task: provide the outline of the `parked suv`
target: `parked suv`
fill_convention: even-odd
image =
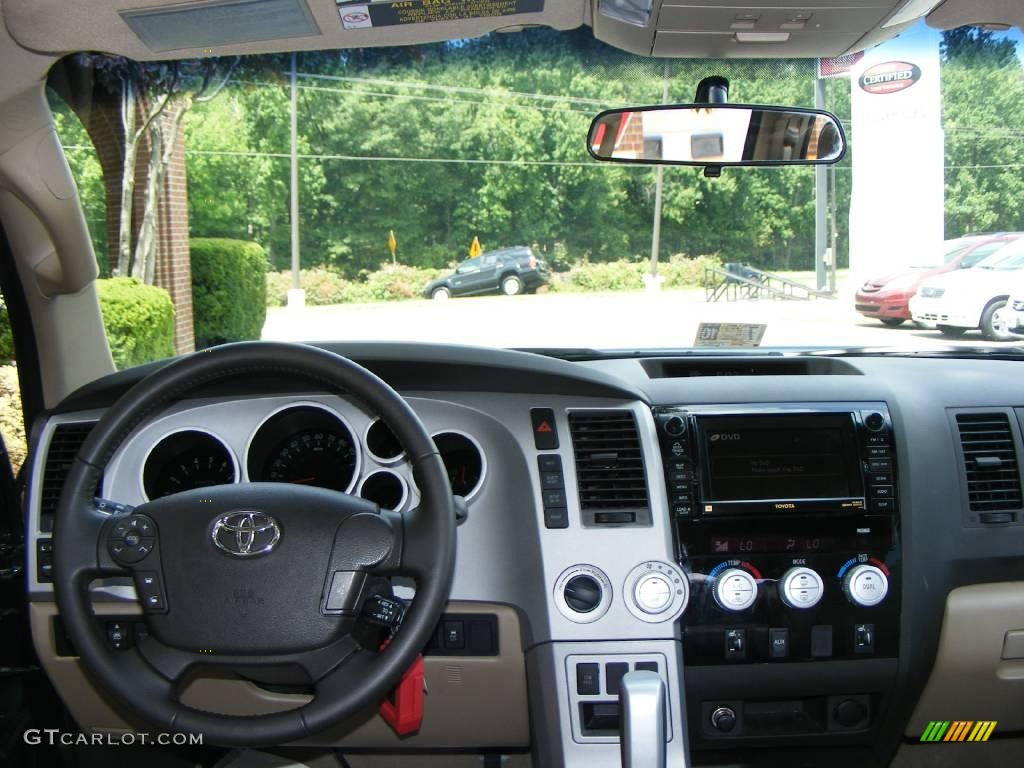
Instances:
[[[452,296],[460,296],[499,292],[510,296],[522,293],[534,293],[538,287],[549,283],[550,273],[547,263],[535,255],[530,247],[517,246],[487,252],[462,262],[453,273],[428,283],[423,292],[424,297],[436,299],[446,299]]]
[[[955,270],[972,268],[1007,243],[1020,237],[1022,233],[1006,232],[1007,233],[973,234],[946,241],[944,245],[941,264],[910,268],[867,280],[855,295],[855,309],[865,317],[874,318],[889,326],[898,326],[912,318],[908,303],[926,279]]]

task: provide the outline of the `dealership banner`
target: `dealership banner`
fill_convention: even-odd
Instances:
[[[938,32],[918,28],[868,51],[850,70],[851,104],[852,195],[850,209],[850,261],[852,285],[859,285],[864,279],[910,266],[939,263],[944,235],[944,138],[941,121],[941,86]]]

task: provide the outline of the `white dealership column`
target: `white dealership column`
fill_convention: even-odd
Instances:
[[[941,121],[941,93],[939,48],[940,34],[921,26],[868,52],[851,70],[852,140],[852,194],[850,208],[850,289],[860,285],[866,278],[911,266],[938,262],[944,237],[944,138]]]

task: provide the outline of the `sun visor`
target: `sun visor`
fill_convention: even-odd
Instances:
[[[319,31],[304,0],[225,0],[217,2],[125,11],[120,13],[121,17],[151,51],[161,52],[209,46],[213,47],[319,35]]]

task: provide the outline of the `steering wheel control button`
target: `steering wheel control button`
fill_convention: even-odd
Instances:
[[[780,598],[784,604],[791,608],[800,609],[807,609],[819,604],[824,592],[824,584],[820,575],[813,570],[805,567],[795,567],[788,570],[783,576],[779,583]]]
[[[121,565],[132,565],[145,559],[152,551],[155,545],[156,526],[152,520],[142,515],[133,514],[117,521],[113,526],[107,536],[107,542],[108,550],[114,560]]]
[[[563,616],[576,623],[590,623],[598,620],[606,613],[610,606],[613,592],[611,582],[603,572],[594,566],[580,564],[566,569],[555,582],[553,596],[555,604]]]
[[[329,589],[323,602],[322,612],[326,614],[354,614],[356,609],[366,576],[362,571],[335,571],[332,576]]]
[[[632,615],[648,623],[659,623],[676,619],[686,609],[689,598],[689,581],[685,573],[674,565],[659,561],[647,561],[634,567],[625,580],[624,589],[625,602]]]
[[[714,601],[721,609],[731,612],[740,612],[748,609],[755,603],[757,596],[757,584],[753,576],[748,572],[740,568],[728,568],[718,575],[715,581],[713,592]]]
[[[873,607],[881,603],[886,597],[888,590],[888,579],[885,573],[878,567],[866,564],[859,564],[850,568],[844,575],[842,585],[843,593],[852,604],[861,607]]]
[[[724,655],[726,660],[734,661],[746,659],[747,653],[747,637],[745,629],[734,628],[736,629],[726,629],[724,637]]]
[[[536,449],[540,451],[549,450],[555,450],[559,448],[559,442],[553,408],[532,408],[530,414],[535,445]]]
[[[93,499],[93,508],[102,513],[118,515],[126,515],[134,512],[134,507],[128,505],[97,497]]]
[[[167,608],[166,600],[159,572],[155,571],[137,571],[135,575],[136,589],[141,603],[145,612],[150,613],[159,613],[166,612]]]

